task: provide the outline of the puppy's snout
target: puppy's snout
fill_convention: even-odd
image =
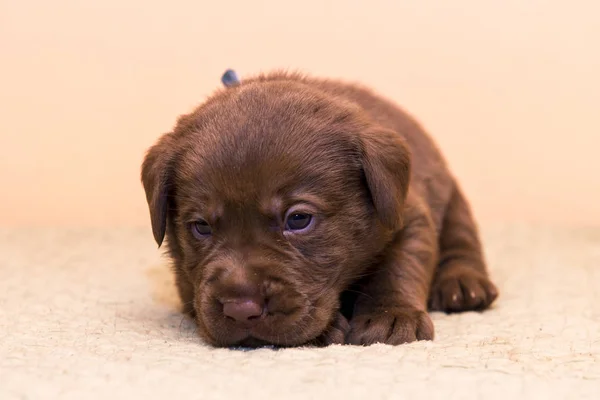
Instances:
[[[242,298],[240,299],[228,300],[223,303],[223,314],[239,323],[247,324],[251,324],[256,322],[264,315],[265,303],[263,299]]]

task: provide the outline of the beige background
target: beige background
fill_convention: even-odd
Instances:
[[[219,85],[220,73],[231,66],[242,75],[284,66],[316,74],[362,81],[394,99],[419,118],[440,143],[482,220],[541,220],[572,223],[600,224],[600,112],[600,2],[579,0],[419,1],[374,0],[364,1],[197,1],[89,0],[0,0],[0,224],[123,225],[148,225],[147,209],[138,176],[143,153],[161,133],[170,129],[178,114],[188,111]]]

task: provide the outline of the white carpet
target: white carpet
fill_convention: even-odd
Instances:
[[[484,239],[493,277],[502,294],[492,311],[449,316],[434,314],[437,340],[396,347],[378,345],[366,348],[339,346],[322,349],[261,350],[249,351],[214,349],[204,346],[196,337],[193,325],[179,314],[170,274],[148,231],[120,229],[100,231],[0,230],[0,399],[217,399],[348,399],[483,398],[488,399],[541,398],[600,399],[600,230],[511,226],[484,229]]]

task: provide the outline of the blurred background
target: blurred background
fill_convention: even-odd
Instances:
[[[301,2],[231,0],[227,2],[206,1],[78,0],[0,0],[0,225],[149,226],[148,212],[139,178],[140,164],[147,148],[172,127],[178,115],[190,111],[220,85],[220,77],[226,68],[235,68],[241,77],[274,68],[288,68],[312,74],[362,82],[392,99],[416,117],[440,144],[482,223],[514,221],[600,225],[600,2],[577,0],[506,0],[502,1],[390,0],[305,0]]]

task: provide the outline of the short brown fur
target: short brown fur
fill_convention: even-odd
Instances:
[[[282,346],[341,343],[366,345],[378,342],[394,344],[433,339],[435,331],[427,310],[451,312],[486,309],[497,297],[497,289],[489,279],[477,229],[466,200],[435,144],[417,122],[395,105],[363,87],[332,80],[317,79],[289,73],[277,72],[247,79],[236,87],[220,90],[190,114],[180,117],[173,131],[165,135],[149,150],[142,167],[142,181],[146,192],[155,240],[161,246],[164,237],[173,262],[177,285],[186,312],[196,319],[201,337],[214,346],[256,346],[267,344]],[[263,306],[254,322],[228,318],[224,307],[230,302]],[[300,233],[285,229],[285,213],[296,206],[312,217],[309,231]],[[211,227],[211,234],[200,237],[191,228],[201,219]]]

